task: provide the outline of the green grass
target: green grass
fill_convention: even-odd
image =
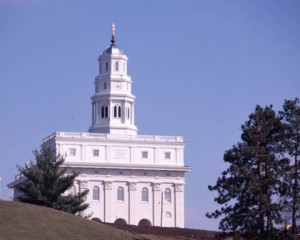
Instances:
[[[145,238],[138,237],[124,231],[119,230],[103,224],[97,223],[63,212],[48,208],[17,202],[0,201],[0,240],[111,240],[139,240]]]

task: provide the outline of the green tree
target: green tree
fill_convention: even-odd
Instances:
[[[286,176],[287,180],[286,185],[288,188],[286,195],[283,198],[283,207],[285,212],[290,214],[285,217],[291,218],[291,231],[293,234],[300,233],[299,228],[297,225],[297,221],[300,216],[300,151],[300,102],[298,98],[293,99],[295,100],[286,100],[283,106],[283,111],[280,112],[285,128],[283,132],[283,148],[285,153],[290,160],[290,170]],[[288,219],[286,223],[288,225]]]
[[[286,239],[280,236],[282,230],[277,228],[283,221],[281,213],[281,207],[278,200],[277,200],[283,185],[283,178],[289,161],[281,156],[278,142],[280,142],[283,127],[281,121],[272,108],[272,106],[263,108],[258,105],[253,113],[249,116],[249,120],[242,125],[242,130],[241,141],[231,149],[227,150],[224,155],[224,161],[230,165],[218,179],[215,186],[209,186],[209,190],[213,191],[217,191],[218,195],[214,200],[223,207],[211,213],[207,213],[207,217],[212,218],[216,218],[223,217],[220,222],[219,228],[225,233],[230,233],[234,235],[235,239],[249,239],[253,240],[280,239]]]
[[[88,194],[88,190],[86,190],[76,194],[65,194],[66,191],[72,187],[75,179],[78,175],[78,173],[66,174],[67,169],[62,167],[64,160],[63,156],[56,155],[55,151],[49,148],[43,148],[39,151],[35,150],[34,152],[36,163],[29,166],[23,167],[18,166],[18,171],[28,179],[19,184],[17,188],[23,193],[18,199],[23,202],[40,205],[75,214],[79,214],[87,208],[89,205],[84,203],[86,195]]]

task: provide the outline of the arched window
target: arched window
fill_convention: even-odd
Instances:
[[[124,201],[124,188],[122,187],[118,187],[117,192],[117,200],[120,201]]]
[[[172,199],[171,194],[171,189],[170,188],[166,188],[165,191],[165,197],[164,195],[165,202],[170,203]]]
[[[98,200],[99,202],[100,198],[100,190],[98,186],[94,186],[93,189],[93,200]]]
[[[147,219],[143,219],[139,221],[138,226],[143,227],[145,227],[152,226],[151,222]]]
[[[105,117],[108,118],[108,106],[105,106]]]
[[[105,116],[105,108],[106,107],[102,106],[101,111],[101,117],[104,118]]]
[[[117,106],[114,106],[114,116],[116,119],[117,115]]]
[[[148,188],[144,187],[143,189],[142,187],[142,197],[141,195],[142,198],[143,203],[144,202],[148,202]]]
[[[121,115],[121,106],[118,106],[118,116],[120,119]]]
[[[114,117],[117,118],[117,117],[120,118],[121,116],[121,106],[116,106],[118,105],[114,106]]]

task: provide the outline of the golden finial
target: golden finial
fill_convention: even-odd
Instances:
[[[112,36],[115,36],[115,25],[116,24],[112,23]]]

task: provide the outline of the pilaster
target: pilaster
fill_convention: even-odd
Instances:
[[[162,202],[162,198],[161,185],[158,183],[153,183],[153,225],[156,226],[161,226],[162,221],[161,216],[162,218],[162,210],[163,212],[162,206],[163,206]]]
[[[130,182],[128,183],[129,187],[129,224],[132,225],[137,225],[136,218],[136,212],[137,194],[137,186],[136,188],[137,183],[135,182]]]
[[[112,182],[110,181],[105,181],[104,184],[104,193],[105,197],[104,208],[104,222],[112,223],[112,217],[113,207],[112,190]]]
[[[175,194],[175,206],[174,204],[175,210],[175,227],[178,227],[183,228],[184,226],[184,184],[174,184]]]

